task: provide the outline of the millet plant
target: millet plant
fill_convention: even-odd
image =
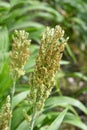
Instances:
[[[30,89],[29,93],[27,97],[28,104],[31,106],[32,110],[32,114],[31,116],[27,114],[28,113],[24,110],[23,110],[25,118],[29,125],[29,130],[33,130],[35,121],[36,119],[42,111],[44,106],[45,101],[49,96],[55,84],[55,76],[57,72],[60,68],[60,64],[59,63],[62,57],[62,56],[67,38],[65,41],[63,37],[64,35],[64,31],[60,26],[56,26],[56,27],[51,29],[48,27],[47,26],[46,32],[42,34],[41,42],[40,46],[39,53],[36,59],[36,65],[35,63],[34,73],[30,75],[30,79],[29,83],[30,85]],[[13,110],[12,103],[15,91],[16,83],[19,78],[25,74],[24,66],[27,60],[30,55],[29,48],[31,40],[28,40],[28,33],[23,30],[15,30],[15,32],[13,36],[12,50],[10,54],[10,74],[12,78],[13,83],[13,87],[12,87],[10,96],[8,96],[5,104],[3,108],[2,107],[2,111],[0,114],[0,130],[10,130],[11,128],[12,112]]]

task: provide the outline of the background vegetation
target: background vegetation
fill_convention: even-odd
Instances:
[[[6,97],[11,91],[12,82],[11,78],[9,74],[9,53],[11,50],[12,34],[15,29],[25,29],[30,35],[31,40],[32,38],[32,43],[30,48],[31,52],[30,51],[31,55],[25,67],[26,75],[20,78],[20,79],[17,83],[15,96],[13,100],[13,106],[14,108],[12,124],[12,130],[24,130],[24,129],[28,130],[27,124],[22,113],[23,107],[30,113],[29,109],[30,109],[26,102],[26,97],[29,90],[29,86],[28,82],[30,73],[33,72],[33,68],[35,63],[35,59],[37,55],[39,46],[40,44],[40,40],[42,32],[46,29],[46,26],[54,27],[56,25],[61,25],[65,31],[66,37],[69,36],[69,40],[64,54],[63,59],[60,64],[61,64],[61,71],[57,74],[56,79],[56,85],[50,97],[46,102],[44,110],[42,114],[38,119],[35,126],[34,130],[47,130],[48,126],[50,130],[60,130],[64,129],[71,130],[87,130],[87,50],[87,1],[85,0],[28,0],[10,0],[8,1],[0,0],[0,109],[5,101]],[[68,107],[69,110],[67,110],[67,105]]]

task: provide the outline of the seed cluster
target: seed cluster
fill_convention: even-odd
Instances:
[[[41,111],[43,109],[45,100],[47,99],[50,94],[52,89],[55,84],[55,76],[57,72],[60,68],[60,64],[59,63],[62,57],[62,56],[67,38],[65,41],[63,37],[64,35],[64,30],[59,26],[55,26],[57,27],[50,29],[48,26],[45,33],[43,33],[41,41],[41,43],[38,56],[37,55],[36,63],[33,76],[32,74],[30,78],[30,93],[28,97],[30,99],[28,99],[31,104],[35,104],[36,109],[37,111]]]
[[[6,100],[6,102],[2,109],[2,112],[0,114],[0,130],[8,130],[9,122],[11,118],[12,114],[10,102],[10,96],[8,96]]]
[[[14,36],[13,34],[13,39],[12,50],[10,56],[11,61],[10,66],[11,72],[13,76],[13,79],[15,75],[16,77],[17,78],[18,78],[23,75],[25,74],[24,67],[25,64],[29,56],[29,50],[30,40],[28,40],[28,36],[29,34],[23,30],[17,31],[16,29]]]

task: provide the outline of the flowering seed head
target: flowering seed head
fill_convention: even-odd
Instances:
[[[41,111],[44,105],[45,100],[47,99],[50,94],[52,89],[55,84],[55,79],[54,81],[56,73],[60,68],[60,64],[59,63],[62,57],[62,56],[65,46],[67,40],[64,40],[63,35],[64,37],[64,30],[59,26],[55,26],[57,27],[50,29],[48,26],[45,33],[43,33],[41,41],[41,43],[38,56],[37,55],[36,63],[33,76],[31,78],[30,82],[31,86],[30,91],[29,100],[32,101],[33,104],[36,103],[36,107],[37,111]]]
[[[0,130],[8,130],[9,129],[8,125],[9,127],[9,122],[12,116],[12,114],[10,102],[10,96],[7,96],[6,102],[2,109],[2,112],[0,114]]]
[[[25,64],[29,56],[29,50],[30,40],[28,40],[28,36],[29,34],[23,30],[17,31],[16,29],[15,32],[13,36],[13,40],[12,49],[10,56],[11,60],[10,65],[11,73],[13,74],[13,78],[15,76],[19,78],[20,76],[25,74],[24,67]]]
[[[27,113],[25,109],[24,108],[23,112],[25,119],[28,123],[29,124],[30,124],[31,118]]]

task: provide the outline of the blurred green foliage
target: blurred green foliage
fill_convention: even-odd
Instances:
[[[25,29],[30,35],[31,40],[32,38],[32,43],[30,48],[31,52],[31,56],[26,65],[25,68],[27,74],[20,79],[17,83],[16,88],[16,93],[13,102],[14,111],[13,113],[12,130],[24,130],[24,129],[28,130],[27,124],[22,113],[23,107],[29,112],[30,108],[27,105],[25,100],[29,90],[28,78],[30,73],[33,72],[33,68],[35,63],[35,59],[37,55],[39,47],[41,35],[45,29],[47,25],[53,27],[58,24],[62,26],[66,33],[66,37],[70,36],[63,59],[60,64],[62,69],[60,73],[56,77],[56,84],[55,89],[52,93],[53,98],[49,98],[44,109],[43,113],[37,121],[35,126],[35,130],[46,130],[50,124],[49,130],[53,129],[56,124],[58,129],[62,122],[70,124],[75,125],[77,130],[77,127],[84,130],[87,130],[87,127],[80,119],[79,113],[76,110],[82,111],[87,117],[87,106],[86,102],[85,95],[87,96],[87,59],[87,50],[86,52],[87,46],[87,0],[31,0],[9,0],[9,2],[2,0],[0,0],[0,107],[2,106],[5,100],[6,96],[10,93],[12,84],[11,78],[9,74],[10,73],[9,68],[9,55],[11,48],[12,38],[12,34],[15,29]],[[62,112],[58,113],[57,106],[59,107],[65,108],[69,106],[70,111],[66,110],[66,109]],[[60,120],[59,124],[55,123]],[[81,100],[84,104],[84,105],[80,102]],[[77,107],[78,109],[73,108]],[[66,97],[62,95],[68,96]],[[54,123],[52,123],[53,121],[54,119]],[[53,102],[50,101],[53,100]]]

